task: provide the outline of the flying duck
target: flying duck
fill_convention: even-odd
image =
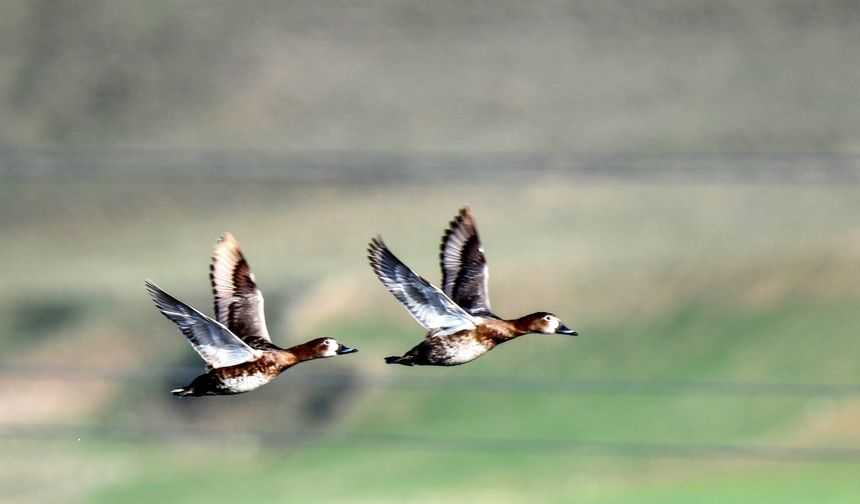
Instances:
[[[499,344],[530,333],[577,335],[554,315],[546,312],[537,312],[515,319],[502,319],[491,311],[487,291],[488,267],[471,208],[463,207],[443,235],[440,251],[440,264],[442,271],[442,289],[434,286],[400,261],[388,248],[380,237],[372,239],[367,250],[370,264],[380,281],[428,332],[424,340],[403,355],[387,357],[385,361],[389,364],[451,366],[467,363],[485,354]]]
[[[207,370],[185,387],[175,389],[170,392],[178,396],[231,395],[251,391],[275,379],[279,374],[300,362],[356,352],[354,348],[346,347],[333,338],[319,338],[285,349],[271,343],[263,312],[264,301],[250,268],[233,236],[225,232],[217,243],[210,266],[210,278],[213,290],[215,320],[168,294],[151,281],[146,279],[146,289],[160,312],[176,324],[194,349],[207,364]]]

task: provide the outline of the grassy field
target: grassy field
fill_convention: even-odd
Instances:
[[[587,183],[549,177],[485,184],[467,180],[435,185],[333,186],[211,182],[7,180],[0,182],[0,220],[6,237],[0,250],[0,352],[0,465],[0,500],[6,502],[301,501],[330,502],[853,502],[860,491],[860,311],[860,187],[828,185],[676,185]],[[384,367],[382,357],[405,351],[423,336],[418,326],[372,276],[363,253],[367,240],[379,232],[397,255],[426,278],[438,281],[437,243],[448,220],[466,203],[473,205],[491,268],[491,299],[498,314],[513,316],[536,310],[551,310],[582,335],[577,338],[533,335],[505,345],[467,366],[447,369]],[[206,266],[215,239],[228,229],[238,237],[267,298],[268,324],[277,342],[287,344],[325,333],[361,350],[356,354],[300,366],[258,392],[235,397],[180,400],[167,392],[193,375],[199,361],[177,331],[154,310],[141,287],[145,277],[206,312],[211,312]]]

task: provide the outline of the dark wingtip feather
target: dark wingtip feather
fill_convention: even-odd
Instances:
[[[151,296],[155,299],[161,296],[165,292],[152,281],[149,279],[145,279],[145,287],[150,296]]]
[[[381,276],[384,272],[386,276],[393,278],[393,270],[401,263],[397,257],[391,251],[382,240],[380,236],[371,240],[368,249],[368,258],[375,272]]]
[[[380,234],[375,236],[376,237],[372,237],[369,243],[368,248],[369,251],[374,249],[383,248],[387,248]]]
[[[444,256],[444,251],[448,239],[462,223],[468,219],[473,221],[473,219],[470,205],[466,204],[461,208],[456,216],[449,222],[448,226],[443,234],[439,249],[440,249],[440,261]]]
[[[381,236],[378,235],[372,238],[368,245],[367,252],[368,256],[367,257],[372,267],[376,269],[381,261],[382,260],[382,256],[387,249],[387,247],[383,241]]]
[[[165,310],[169,311],[178,310],[183,312],[187,310],[184,304],[165,292],[153,282],[147,279],[145,283],[146,288],[156,307],[165,317],[174,322],[176,322],[175,318],[165,313]]]
[[[150,279],[145,279],[145,288],[150,296],[158,307],[159,303],[159,299],[164,295],[166,295],[163,290]]]

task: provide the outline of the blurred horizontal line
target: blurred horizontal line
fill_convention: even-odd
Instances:
[[[725,396],[782,397],[849,399],[860,397],[860,384],[830,384],[751,382],[668,381],[649,381],[549,378],[498,376],[459,376],[455,379],[448,377],[408,376],[401,372],[384,373],[345,373],[291,372],[288,379],[291,385],[306,387],[340,387],[345,385],[395,389],[446,389],[533,393],[627,395],[692,395]],[[127,381],[162,381],[183,385],[202,372],[202,368],[190,367],[175,367],[149,370],[84,367],[43,367],[5,362],[0,362],[0,380]]]
[[[591,440],[499,438],[340,433],[264,431],[260,430],[238,431],[222,429],[188,428],[157,429],[108,426],[55,425],[24,426],[0,424],[0,438],[78,441],[172,442],[214,444],[256,444],[268,447],[292,447],[315,444],[327,448],[370,448],[475,452],[506,451],[561,454],[575,456],[612,456],[641,458],[722,459],[791,462],[860,463],[860,448],[802,447],[720,444],[678,443],[658,443],[627,441],[595,441]]]
[[[15,179],[57,178],[65,180],[115,178],[144,181],[171,180],[220,180],[301,184],[386,184],[404,182],[441,182],[469,179],[488,181],[487,176],[534,178],[544,176],[569,177],[579,182],[598,181],[658,183],[730,183],[811,184],[860,183],[860,156],[831,153],[672,153],[600,152],[400,152],[352,151],[202,150],[132,149],[6,148],[0,151],[0,176]]]
[[[448,451],[488,451],[492,450],[526,452],[559,453],[574,455],[607,455],[627,457],[708,459],[729,459],[789,462],[817,462],[860,463],[860,448],[795,447],[715,444],[630,442],[575,440],[536,440],[505,438],[471,438],[433,437],[398,435],[340,435],[329,437],[325,440],[335,445],[346,444],[395,447],[413,449],[417,448]]]

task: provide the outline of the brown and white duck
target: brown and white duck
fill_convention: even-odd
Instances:
[[[368,258],[374,271],[383,284],[406,308],[409,312],[428,332],[425,340],[401,356],[392,356],[385,359],[388,364],[453,366],[469,362],[483,355],[498,345],[529,333],[578,335],[551,313],[537,312],[515,319],[508,320],[502,319],[491,312],[487,291],[488,267],[471,210],[468,206],[462,208],[443,236],[440,255],[442,274],[442,290],[431,284],[405,265],[391,252],[380,238],[371,239],[368,249]]]
[[[210,267],[210,275],[215,301],[215,320],[166,293],[150,280],[146,280],[146,288],[161,313],[176,324],[192,346],[207,364],[207,371],[193,380],[189,385],[170,391],[176,396],[231,395],[253,390],[275,379],[279,374],[300,362],[350,353],[358,351],[341,344],[333,338],[320,338],[286,349],[272,344],[266,325],[263,310],[264,300],[237,242],[230,233],[225,233],[217,243]]]

